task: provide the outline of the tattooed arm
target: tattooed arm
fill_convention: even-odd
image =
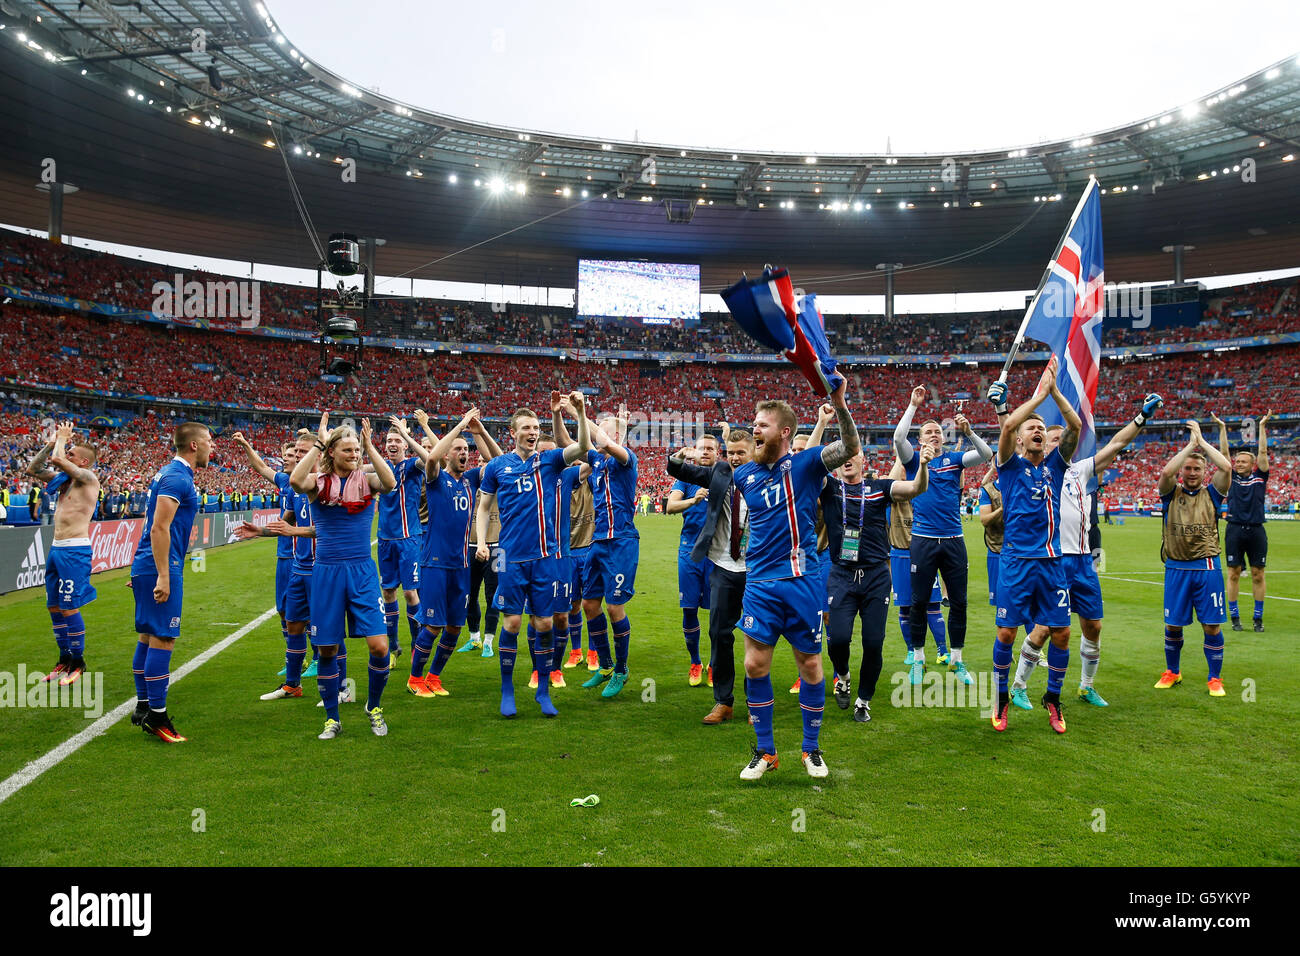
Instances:
[[[859,436],[845,400],[846,381],[841,384],[831,397],[831,404],[834,410],[840,432],[841,438],[829,445],[823,446],[821,453],[822,461],[828,471],[833,471],[859,453],[861,449]]]

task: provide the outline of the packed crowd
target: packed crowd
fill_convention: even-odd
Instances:
[[[577,320],[573,309],[512,305],[497,314],[486,303],[464,303],[387,295],[381,287],[373,303],[368,331],[375,334],[448,342],[499,343],[573,349],[625,349],[655,351],[714,352],[753,351],[755,345],[724,315],[704,314],[696,326],[640,326],[633,324]],[[229,277],[143,262],[61,245],[11,232],[0,232],[0,283],[148,312],[153,307],[155,281],[173,282],[181,270],[186,281],[226,281]],[[936,315],[826,316],[827,332],[834,349],[845,354],[951,354],[1006,351],[1022,318],[1020,312],[1012,311]],[[1204,297],[1203,321],[1193,326],[1136,329],[1119,324],[1106,327],[1105,345],[1155,345],[1300,330],[1300,284],[1286,279],[1217,291]],[[261,323],[315,331],[316,289],[269,282],[261,284]]]

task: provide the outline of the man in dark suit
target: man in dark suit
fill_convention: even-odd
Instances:
[[[669,475],[709,490],[706,518],[690,555],[696,562],[707,557],[713,564],[710,574],[710,614],[709,619],[710,657],[715,705],[702,722],[707,725],[716,725],[730,720],[733,714],[735,673],[734,648],[734,630],[740,619],[746,576],[744,556],[747,527],[747,510],[743,497],[733,492],[732,475],[735,468],[751,460],[754,448],[753,438],[748,432],[731,429],[723,422],[723,438],[727,451],[726,459],[706,468],[686,462],[682,450],[668,460],[667,468]]]

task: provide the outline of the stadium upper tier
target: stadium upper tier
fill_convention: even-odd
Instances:
[[[522,346],[580,351],[607,350],[639,352],[748,353],[757,348],[726,315],[705,314],[697,327],[606,325],[576,320],[573,310],[513,306],[509,312],[492,312],[487,305],[415,298],[376,298],[371,319],[370,335],[449,345]],[[61,245],[4,230],[0,234],[0,284],[10,287],[6,295],[21,291],[58,296],[117,309],[150,312],[156,300],[155,282],[174,283],[178,269]],[[984,353],[992,362],[1009,347],[1023,315],[1017,311],[931,315],[826,316],[828,334],[837,353],[895,357],[894,362],[920,356]],[[1103,338],[1105,347],[1140,346],[1241,338],[1300,330],[1300,284],[1293,278],[1202,294],[1202,320],[1195,325],[1137,329],[1125,324],[1107,328]],[[279,329],[315,333],[316,290],[275,283],[261,283],[260,315],[263,331]],[[231,277],[184,271],[185,281],[225,281]]]

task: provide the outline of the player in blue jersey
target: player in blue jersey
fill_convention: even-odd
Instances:
[[[54,516],[54,537],[45,568],[47,608],[60,654],[58,664],[43,680],[58,680],[60,687],[76,683],[85,671],[84,651],[86,629],[81,609],[96,599],[97,591],[91,583],[92,552],[90,540],[90,522],[100,494],[100,482],[92,467],[97,459],[97,450],[89,443],[74,440],[74,426],[70,420],[52,428],[45,444],[26,471],[32,478],[45,483],[45,494],[57,498]]]
[[[424,489],[424,473],[429,454],[411,434],[403,417],[390,416],[390,429],[385,438],[384,454],[397,482],[394,494],[381,496],[377,501],[378,519],[378,563],[391,660],[396,661],[401,656],[399,611],[397,597],[399,585],[403,591],[408,626],[412,640],[419,634],[422,626],[420,578],[422,528],[419,518],[420,504]],[[421,423],[427,425],[427,415]]]
[[[909,499],[924,492],[928,480],[929,468],[918,468],[917,477],[909,482],[863,476],[864,457],[858,452],[827,480],[820,499],[829,540],[828,554],[833,565],[829,575],[825,614],[828,650],[833,666],[833,690],[839,709],[847,709],[852,701],[855,722],[871,721],[870,706],[882,667],[882,652],[891,591],[887,505],[891,499]],[[852,695],[849,667],[853,629],[857,618],[861,618],[863,651],[856,699]],[[932,446],[922,445],[919,452],[920,464],[925,466],[933,455]]]
[[[1242,450],[1232,457],[1232,477],[1227,496],[1227,523],[1224,545],[1228,568],[1226,595],[1233,631],[1242,631],[1238,602],[1241,570],[1249,562],[1254,603],[1253,623],[1255,632],[1263,632],[1263,615],[1266,590],[1265,570],[1268,546],[1265,513],[1265,499],[1269,470],[1266,423],[1274,415],[1271,410],[1257,421],[1258,444],[1257,452]],[[1219,426],[1219,449],[1224,458],[1229,457],[1227,425],[1214,414],[1213,419]]]
[[[243,434],[237,430],[231,438],[243,451],[250,468],[274,486],[277,491],[277,503],[283,520],[285,516],[292,513],[292,490],[289,484],[289,474],[296,463],[298,451],[296,442],[286,442],[281,447],[282,469],[278,471],[267,465]],[[275,584],[275,606],[280,618],[282,634],[287,654],[288,642],[287,620],[285,616],[285,603],[292,572],[292,556],[293,538],[281,535],[277,540]],[[250,522],[243,522],[235,531],[236,536],[242,539],[264,536],[261,528]],[[286,676],[287,664],[278,676]]]
[[[569,396],[578,420],[578,442],[543,453],[536,452],[541,429],[537,414],[523,407],[511,415],[510,428],[515,450],[490,460],[484,468],[475,518],[478,538],[477,557],[485,562],[489,559],[488,526],[491,507],[496,504],[501,526],[499,541],[507,559],[499,577],[494,603],[502,615],[497,651],[501,665],[501,714],[508,719],[516,716],[513,675],[521,617],[527,608],[536,637],[540,681],[534,697],[546,717],[558,714],[550,698],[549,666],[551,661],[553,614],[567,605],[562,595],[560,548],[556,535],[557,508],[555,499],[563,469],[588,452],[590,441],[583,394],[575,391]]]
[[[1168,689],[1182,682],[1180,659],[1183,642],[1182,629],[1192,623],[1193,610],[1202,627],[1204,652],[1207,662],[1207,684],[1210,696],[1225,697],[1221,677],[1225,640],[1221,626],[1226,619],[1218,524],[1221,507],[1229,491],[1234,472],[1228,458],[1203,438],[1198,422],[1187,421],[1191,439],[1167,464],[1160,475],[1157,488],[1163,502],[1161,556],[1165,566],[1164,585],[1164,612],[1166,669],[1156,683],[1155,689]],[[1217,467],[1210,484],[1205,485],[1206,458]]]
[[[912,500],[913,517],[910,552],[912,683],[918,683],[925,668],[925,639],[931,592],[938,573],[945,583],[950,606],[948,622],[949,669],[964,671],[963,659],[967,614],[968,559],[960,514],[963,469],[991,460],[993,452],[972,428],[964,416],[958,414],[954,424],[974,447],[966,452],[945,451],[943,425],[931,419],[920,426],[920,442],[933,447],[928,490]],[[908,436],[915,412],[928,396],[925,386],[916,386],[894,434],[894,449],[909,481],[916,476],[918,460]],[[969,675],[960,675],[969,683]]]
[[[139,636],[132,665],[137,701],[132,723],[169,744],[187,740],[175,730],[166,708],[172,651],[181,626],[183,599],[183,564],[200,501],[195,485],[195,470],[208,467],[212,457],[212,436],[207,426],[187,421],[175,429],[172,443],[176,456],[155,475],[150,486],[143,533],[130,568],[135,607],[135,629]]]
[[[368,694],[365,709],[374,735],[383,736],[388,732],[380,704],[391,664],[377,569],[370,550],[370,533],[375,511],[374,497],[394,490],[396,483],[393,473],[374,446],[370,419],[363,419],[360,437],[349,425],[328,429],[329,411],[322,414],[317,438],[295,467],[290,479],[293,489],[310,500],[310,516],[316,532],[316,554],[312,577],[310,603],[311,641],[319,648],[318,688],[327,717],[320,739],[334,739],[343,731],[339,716],[340,656],[348,632],[365,640],[369,649]],[[364,470],[363,453],[375,469],[370,474]]]
[[[554,619],[558,637],[555,643],[558,651],[555,659],[560,661],[565,644],[572,646],[568,658],[552,668],[552,685],[558,687],[567,686],[562,671],[583,664],[582,633],[584,619],[582,604],[585,582],[590,574],[595,517],[594,495],[589,480],[592,468],[584,462],[581,467],[568,504],[570,535],[566,555],[571,568],[570,605],[566,612],[557,612]],[[567,395],[552,391],[552,413],[553,435],[568,436],[564,415],[573,415],[573,410]],[[599,669],[599,655],[591,648],[586,658],[587,670],[593,672]]]
[[[625,607],[635,593],[635,579],[639,562],[639,534],[634,525],[638,471],[637,455],[623,445],[627,418],[625,406],[620,405],[620,415],[604,418],[592,433],[593,450],[587,453],[587,462],[593,470],[588,480],[593,492],[595,517],[592,550],[582,597],[590,645],[597,651],[600,667],[582,686],[588,690],[606,684],[600,696],[611,699],[620,693],[627,681],[631,625]],[[614,652],[610,652],[611,636]]]
[[[698,610],[709,608],[709,573],[712,563],[706,557],[697,562],[691,559],[691,552],[705,522],[707,507],[707,490],[679,479],[674,482],[667,498],[666,513],[683,515],[677,558],[679,605],[682,611],[682,627],[690,663],[687,682],[691,686],[699,686],[703,679],[703,666],[699,652],[701,627]],[[685,460],[709,470],[717,460],[718,440],[710,435],[702,435],[691,449],[686,450]]]
[[[743,545],[747,572],[740,625],[745,634],[746,696],[757,739],[750,762],[741,771],[741,779],[752,780],[779,766],[773,732],[774,699],[770,671],[774,646],[782,635],[792,646],[800,677],[799,701],[803,720],[802,760],[809,775],[820,779],[829,773],[818,741],[826,697],[821,658],[820,619],[826,596],[819,595],[815,524],[816,505],[826,476],[861,451],[858,435],[845,401],[844,382],[831,397],[842,438],[830,445],[809,447],[793,455],[790,442],[797,429],[797,417],[786,402],[769,400],[757,403],[753,428],[755,447],[753,460],[735,469],[732,479],[748,507],[748,531]]]
[[[454,649],[468,613],[470,586],[470,532],[474,515],[474,499],[481,482],[483,467],[469,468],[469,445],[464,433],[474,434],[481,457],[486,462],[502,452],[482,426],[477,408],[471,408],[460,421],[434,443],[425,466],[424,491],[428,522],[421,548],[421,603],[425,610],[424,627],[414,642],[407,689],[418,697],[449,696],[441,682],[441,672]],[[428,676],[422,676],[423,666],[430,658]]]
[[[996,731],[1006,730],[1009,698],[1008,681],[1014,638],[1020,625],[1030,630],[1036,623],[1047,627],[1051,644],[1048,650],[1048,689],[1042,699],[1052,730],[1064,734],[1066,727],[1059,694],[1069,662],[1070,611],[1068,586],[1061,557],[1061,496],[1070,460],[1077,446],[1083,422],[1056,385],[1057,358],[1050,359],[1033,397],[1012,411],[1001,424],[997,459],[998,485],[1003,501],[1004,539],[999,563],[996,619],[997,633],[993,656],[1000,698],[991,720]],[[1035,410],[1051,395],[1067,424],[1056,449],[1048,450],[1046,425]]]

